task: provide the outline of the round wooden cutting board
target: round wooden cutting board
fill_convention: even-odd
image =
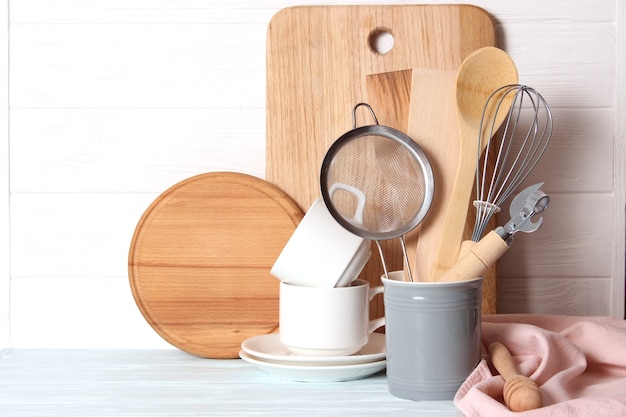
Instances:
[[[134,298],[142,314],[155,331],[168,342],[186,352],[208,358],[237,358],[241,343],[249,337],[276,332],[278,328],[279,280],[269,274],[270,269],[303,216],[303,212],[291,198],[269,182],[244,174],[228,172],[213,172],[192,177],[173,186],[158,197],[144,213],[135,230],[129,253],[129,279]]]

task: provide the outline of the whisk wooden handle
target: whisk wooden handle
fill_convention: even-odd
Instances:
[[[471,251],[471,249],[475,246],[477,242],[470,240],[466,240],[462,242],[459,252],[458,259],[460,259],[464,256]]]
[[[526,376],[519,375],[516,369],[510,353],[506,347],[500,342],[494,342],[489,345],[489,351],[492,363],[504,378],[505,382],[503,393],[505,403],[511,411],[517,412],[530,410],[542,407],[543,401],[542,393],[536,383]]]
[[[449,269],[441,275],[437,281],[459,281],[472,279],[483,276],[486,270],[500,258],[508,248],[506,242],[494,231],[492,231],[474,245],[467,245],[467,253],[461,256],[457,262]]]

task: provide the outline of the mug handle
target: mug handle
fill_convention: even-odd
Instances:
[[[368,334],[370,334],[379,328],[385,325],[385,316],[375,319],[369,321]],[[371,301],[375,296],[384,292],[384,286],[377,286],[369,289],[369,301]]]
[[[358,202],[354,216],[354,220],[362,224],[363,222],[363,214],[365,206],[366,197],[362,190],[347,184],[339,183],[335,183],[330,186],[329,193],[331,199],[335,192],[339,189],[350,193],[356,197]]]

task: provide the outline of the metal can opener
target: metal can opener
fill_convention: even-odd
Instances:
[[[535,222],[532,221],[534,216],[546,210],[550,202],[550,196],[546,194],[540,189],[545,183],[541,182],[528,187],[515,196],[510,205],[509,213],[512,218],[504,225],[496,228],[495,231],[509,246],[512,242],[514,234],[518,232],[531,233],[537,230],[541,225],[543,221],[543,217],[539,217]]]

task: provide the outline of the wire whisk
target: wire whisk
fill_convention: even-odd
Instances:
[[[472,241],[479,241],[483,235],[489,221],[500,209],[501,204],[519,187],[535,167],[543,155],[552,136],[553,124],[551,110],[542,96],[534,89],[528,86],[519,84],[511,84],[499,88],[490,95],[485,104],[480,125],[480,136],[488,138],[484,153],[478,148],[476,179],[476,198],[474,205],[478,211],[472,237]],[[507,113],[499,130],[495,120],[501,120],[502,111]],[[485,120],[489,108],[493,115],[489,120]]]

